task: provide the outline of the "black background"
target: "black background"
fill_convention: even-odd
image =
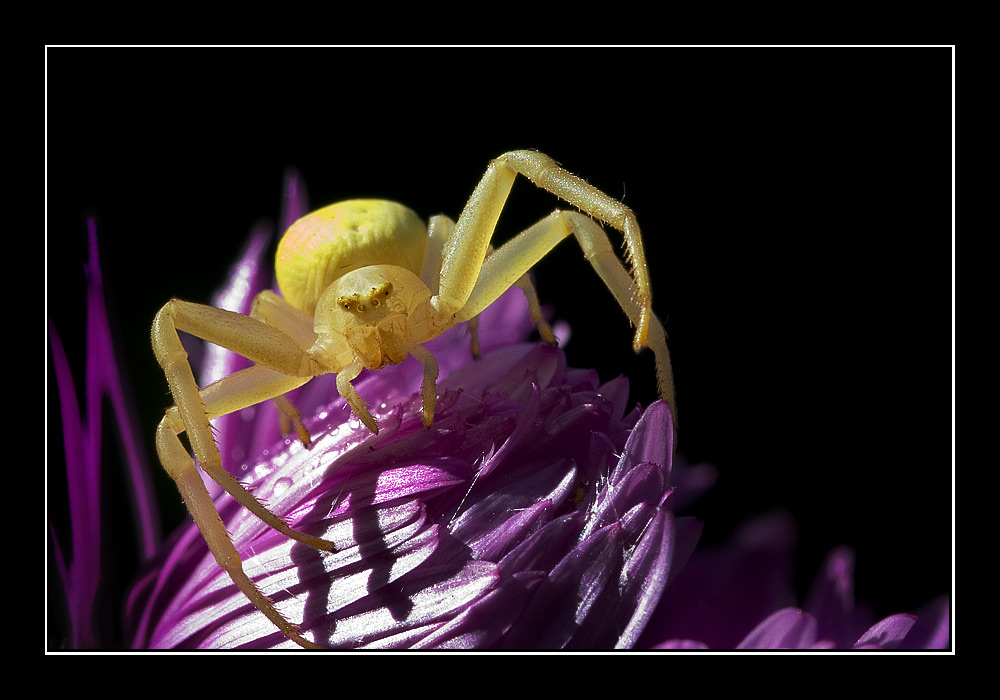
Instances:
[[[313,207],[356,196],[395,198],[422,213],[457,216],[490,158],[513,148],[537,148],[633,208],[644,231],[654,290],[654,308],[665,322],[674,363],[684,456],[717,465],[720,481],[696,513],[706,521],[704,542],[723,542],[741,519],[779,506],[793,512],[799,524],[799,586],[805,587],[832,546],[849,543],[857,551],[857,595],[883,615],[908,610],[950,589],[953,467],[953,238],[951,212],[952,58],[949,48],[899,49],[552,49],[50,49],[47,53],[47,310],[82,377],[84,310],[85,215],[97,215],[107,294],[121,334],[123,369],[131,377],[151,465],[153,429],[170,399],[147,342],[151,318],[170,296],[207,302],[257,220],[278,217],[283,172],[291,165],[303,173]],[[634,399],[646,404],[656,396],[650,358],[631,354],[629,325],[570,240],[535,270],[541,298],[573,326],[569,362],[631,377]],[[497,235],[502,240],[557,207],[556,199],[519,180]],[[58,410],[49,389],[50,517],[59,525],[65,508]],[[185,517],[171,484],[157,473],[169,532]],[[115,521],[119,536],[131,527],[122,515]],[[110,436],[104,446],[109,461],[117,457]],[[125,497],[111,484],[106,503]]]

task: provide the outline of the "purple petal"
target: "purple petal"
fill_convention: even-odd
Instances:
[[[152,493],[150,470],[137,439],[137,415],[123,387],[105,305],[95,220],[87,218],[89,258],[87,263],[86,346],[83,422],[69,366],[54,325],[48,324],[64,434],[71,534],[71,561],[67,562],[54,528],[50,527],[55,545],[57,567],[63,582],[71,622],[70,643],[74,648],[90,648],[101,645],[93,627],[93,609],[97,602],[102,563],[101,554],[102,403],[105,396],[109,399],[124,453],[130,503],[139,537],[141,556],[148,557],[154,553],[160,539],[159,514]]]
[[[459,649],[484,649],[494,647],[520,616],[533,593],[545,577],[544,571],[527,571],[513,576],[496,589],[474,602],[458,616],[438,628],[414,646],[416,648]]]
[[[475,553],[477,548],[476,544],[485,538],[489,541],[503,538],[503,530],[511,525],[511,518],[517,523],[523,521],[518,514],[538,503],[545,502],[548,508],[558,508],[571,494],[575,484],[576,472],[571,462],[563,460],[550,465],[537,464],[537,468],[528,470],[530,475],[507,486],[488,493],[468,504],[449,526],[452,534],[470,545]],[[504,544],[500,549],[505,552],[517,544],[515,540],[510,545]]]
[[[863,634],[853,647],[857,649],[896,649],[907,635],[917,618],[913,615],[905,614],[896,614],[879,621]]]
[[[673,452],[673,432],[669,406],[664,401],[655,401],[646,410],[630,436],[619,465],[634,465],[647,462],[659,465],[669,470],[671,465]],[[670,484],[668,470],[666,486]]]
[[[619,470],[612,476],[613,480],[603,492],[593,509],[593,514],[588,523],[585,535],[620,518],[622,513],[632,508],[635,504],[643,502],[643,498],[651,497],[659,501],[665,492],[666,470],[656,464],[642,463],[627,471]]]
[[[564,553],[572,548],[577,540],[581,530],[582,515],[577,511],[555,519],[544,526],[538,531],[530,535],[499,562],[501,573],[506,576],[522,571],[549,571],[557,565]]]
[[[705,650],[709,648],[704,643],[692,640],[668,640],[659,644],[656,648],[667,650]]]
[[[778,611],[768,617],[752,630],[736,648],[741,649],[808,649],[817,642],[817,626],[815,618],[796,608],[787,608]]]
[[[538,589],[517,625],[513,628],[504,642],[506,648],[563,648],[572,639],[616,569],[614,565],[622,556],[621,524],[615,523],[598,531],[575,547],[552,571]]]
[[[329,641],[331,646],[344,645],[379,648],[391,648],[399,646],[397,639],[401,633],[426,626],[434,622],[443,623],[461,612],[495,586],[498,578],[496,564],[472,561],[456,572],[449,566],[436,570],[432,567],[421,568],[403,582],[399,592],[380,589],[383,593],[374,596],[371,602],[366,601],[366,610],[355,614],[349,609],[344,611],[345,616],[336,620],[334,632]]]
[[[649,521],[637,544],[628,555],[619,576],[618,585],[606,587],[599,607],[600,613],[592,613],[568,646],[575,648],[632,648],[651,617],[668,582],[674,544],[672,521],[669,511],[660,509]]]
[[[950,644],[950,604],[948,596],[942,596],[927,604],[917,611],[918,619],[899,646],[905,649],[948,649]]]
[[[99,492],[100,464],[88,458],[89,453],[85,445],[85,431],[81,423],[74,385],[65,354],[54,327],[50,323],[50,341],[60,401],[67,467],[70,519],[72,524],[71,539],[72,561],[67,564],[62,558],[58,542],[53,534],[60,555],[57,560],[68,604],[72,635],[71,644],[74,649],[94,647],[92,614],[100,572],[100,505]]]
[[[857,610],[854,599],[853,586],[854,553],[850,548],[842,547],[834,550],[826,558],[823,568],[814,583],[808,596],[805,608],[817,618],[819,638],[833,641],[838,648],[849,648],[870,622],[868,615]]]

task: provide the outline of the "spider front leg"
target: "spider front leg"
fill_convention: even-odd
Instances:
[[[491,304],[563,239],[571,235],[576,238],[588,260],[634,325],[638,325],[642,317],[642,309],[637,284],[616,256],[605,231],[591,219],[579,213],[557,211],[527,229],[505,244],[484,261],[478,269],[478,277],[464,307],[457,311],[455,318],[460,322],[474,316]],[[659,394],[670,405],[676,424],[676,411],[672,373],[664,329],[656,316],[651,314],[648,321],[647,344],[654,353]]]
[[[217,562],[243,594],[279,629],[292,640],[304,648],[320,648],[300,635],[299,629],[279,612],[272,602],[245,573],[240,555],[234,546],[194,463],[178,438],[178,432],[184,430],[178,416],[168,413],[159,425],[156,438],[157,450],[162,464],[177,486],[182,498],[205,541]]]
[[[456,230],[444,252],[440,298],[441,308],[458,310],[469,297],[478,277],[478,262],[483,260],[498,219],[517,174],[525,176],[536,185],[620,231],[625,239],[627,260],[631,265],[631,277],[635,286],[636,318],[631,319],[636,327],[633,346],[637,352],[647,346],[652,316],[649,275],[639,227],[635,216],[628,207],[564,169],[547,156],[535,151],[522,150],[505,153],[491,162],[456,224]],[[450,278],[447,285],[444,280],[446,273]]]
[[[312,316],[301,311],[270,290],[264,290],[255,297],[250,312],[250,317],[259,320],[291,337],[301,348],[310,347],[315,340]],[[309,447],[311,443],[311,438],[303,423],[301,415],[288,395],[280,395],[271,400],[278,412],[280,428],[283,435],[294,429],[299,440],[304,446]]]
[[[676,423],[673,379],[663,326],[651,311],[651,293],[643,246],[635,216],[627,207],[557,165],[545,155],[531,151],[513,151],[491,162],[462,213],[443,253],[439,291],[431,303],[441,317],[452,316],[457,322],[466,321],[477,315],[524,275],[561,240],[571,234],[575,235],[587,258],[617,300],[636,329],[632,347],[637,351],[648,345],[654,352],[660,397],[669,403]],[[587,216],[572,212],[556,212],[524,231],[492,254],[487,256],[491,237],[517,173],[523,174],[540,187],[564,199],[590,215],[608,223],[623,233],[632,269],[630,273],[617,258],[603,229]]]
[[[439,372],[439,366],[432,353],[422,346],[416,344],[409,350],[412,356],[422,363],[423,367],[422,396],[422,419],[425,426],[429,428],[433,422],[436,399],[436,382]]]
[[[444,215],[430,217],[427,242],[420,277],[434,296],[438,294],[443,270],[443,253],[455,232],[455,223]],[[535,288],[530,276],[527,272],[515,284],[523,291],[533,323],[544,341],[553,346],[557,344],[557,340],[548,323],[544,318]],[[478,317],[472,317],[468,322],[471,355],[476,360],[480,355],[480,347],[478,333]],[[493,247],[487,244],[486,256],[493,254]]]
[[[162,464],[175,483],[214,557],[244,594],[280,629],[295,642],[306,647],[314,646],[300,635],[295,627],[283,617],[244,572],[240,558],[198,473],[194,462],[179,440],[179,433],[187,432],[189,442],[203,470],[239,502],[271,527],[296,540],[325,551],[335,549],[330,542],[292,529],[279,517],[267,509],[224,469],[212,432],[210,419],[277,397],[307,382],[312,376],[306,352],[287,335],[259,320],[211,307],[171,299],[157,314],[152,330],[153,349],[167,379],[175,404],[166,414],[157,431],[157,450]],[[258,363],[202,389],[198,387],[178,334],[179,329],[232,350]]]

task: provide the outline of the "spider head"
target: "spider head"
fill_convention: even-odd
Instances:
[[[402,362],[415,340],[412,323],[423,319],[431,291],[415,274],[404,268],[391,265],[372,265],[353,270],[333,282],[320,298],[315,314],[314,329],[321,341],[331,346],[341,345],[345,339],[355,355],[368,369],[378,369],[386,364]]]

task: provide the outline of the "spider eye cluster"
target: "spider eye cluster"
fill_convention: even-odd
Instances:
[[[337,304],[346,311],[357,314],[377,311],[388,299],[392,293],[392,284],[387,281],[380,285],[370,287],[367,291],[340,295],[337,299]]]

